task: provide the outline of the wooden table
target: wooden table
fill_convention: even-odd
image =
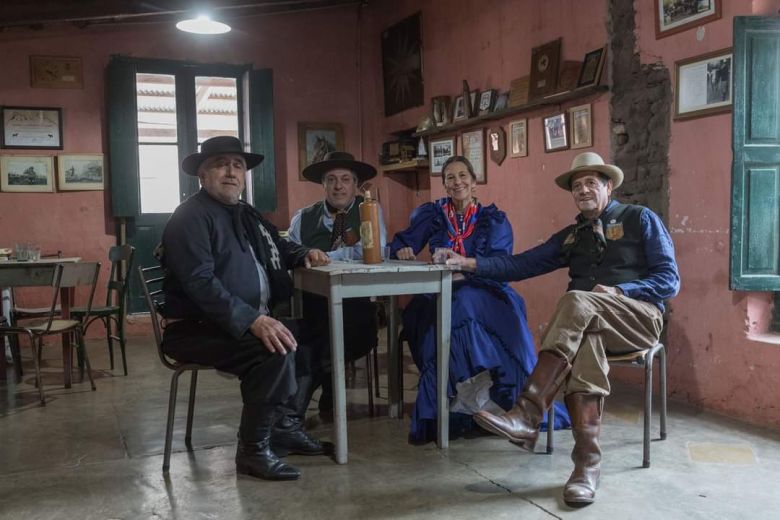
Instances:
[[[0,261],[0,288],[23,287],[36,287],[51,286],[55,265],[62,263],[80,262],[80,257],[71,257],[67,258],[47,258],[35,261]],[[71,387],[72,360],[70,334],[65,332],[62,336],[62,343],[64,382],[66,389]],[[67,319],[72,301],[73,288],[61,288],[59,299],[62,317]],[[3,342],[2,355],[0,359],[0,379],[4,379],[6,375],[5,349]],[[9,300],[9,312],[13,307],[13,302]],[[10,320],[10,311],[6,318]]]
[[[338,464],[346,464],[347,458],[346,400],[344,365],[343,299],[357,297],[390,296],[390,314],[388,322],[388,384],[391,415],[400,415],[400,391],[399,385],[401,369],[397,362],[397,340],[396,295],[430,293],[437,295],[437,362],[438,448],[448,448],[448,408],[447,389],[451,326],[451,300],[452,268],[442,265],[435,265],[419,262],[390,260],[379,264],[350,263],[335,261],[326,266],[307,269],[301,268],[295,270],[296,305],[299,312],[301,303],[301,291],[311,292],[328,298],[329,304],[335,435],[335,457]]]

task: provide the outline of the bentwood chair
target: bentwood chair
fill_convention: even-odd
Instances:
[[[651,348],[631,353],[615,355],[607,355],[607,360],[610,366],[622,366],[640,369],[644,369],[644,411],[643,434],[643,455],[642,468],[650,468],[650,434],[652,414],[653,376],[653,363],[657,358],[659,367],[660,421],[660,440],[665,440],[667,436],[667,399],[666,354],[664,345],[660,341]],[[553,447],[553,429],[548,429],[547,452],[551,454]],[[554,407],[548,412],[549,420],[548,424],[554,424]]]
[[[84,319],[86,311],[85,307],[75,307],[71,309],[71,316],[83,320],[85,333],[91,324],[96,321],[100,321],[105,325],[110,364],[110,369],[114,370],[114,360],[113,341],[118,341],[121,352],[124,375],[128,375],[125,348],[126,344],[125,337],[125,322],[126,314],[127,292],[135,248],[128,245],[110,247],[109,258],[111,265],[105,305],[92,307],[89,320]],[[112,332],[112,323],[115,327],[116,335]]]
[[[150,312],[156,346],[159,357],[164,366],[173,370],[170,388],[163,465],[163,473],[168,473],[170,465],[170,459],[172,447],[172,438],[179,377],[183,372],[190,371],[191,375],[187,417],[186,427],[185,442],[188,451],[192,451],[191,439],[198,371],[203,370],[213,370],[213,367],[191,363],[183,363],[168,359],[162,349],[162,317],[161,312],[164,305],[164,297],[162,286],[164,275],[162,268],[158,266],[144,268],[139,266],[138,271],[141,282],[141,286]]]
[[[89,287],[89,294],[85,316],[89,319],[97,279],[101,265],[96,262],[71,263],[57,264],[53,271],[50,285],[53,290],[52,299],[48,314],[45,318],[27,321],[22,324],[9,325],[0,328],[0,336],[14,336],[25,335],[30,338],[36,375],[36,383],[38,388],[41,405],[45,406],[45,398],[40,368],[44,336],[68,334],[73,335],[80,355],[85,361],[92,391],[96,389],[92,375],[91,368],[83,337],[84,330],[80,319],[64,319],[59,315],[58,304],[61,289],[73,288],[84,286]],[[20,271],[25,268],[19,267]]]

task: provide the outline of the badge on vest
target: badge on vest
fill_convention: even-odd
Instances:
[[[622,222],[617,223],[612,219],[607,225],[605,235],[606,239],[611,240],[617,240],[621,239],[624,235],[624,230]]]

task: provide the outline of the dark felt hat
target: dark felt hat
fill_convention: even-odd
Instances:
[[[353,155],[346,152],[333,151],[326,154],[322,160],[311,164],[303,170],[302,175],[308,180],[319,184],[326,173],[334,169],[344,169],[352,171],[357,175],[359,184],[373,177],[378,173],[374,167],[366,163],[355,160]]]
[[[264,156],[259,154],[248,153],[244,151],[242,143],[238,138],[231,136],[218,136],[209,139],[203,142],[200,147],[200,152],[191,154],[184,159],[182,163],[182,169],[189,175],[197,176],[200,165],[208,158],[216,155],[227,154],[235,154],[243,156],[246,162],[247,171],[263,162]]]

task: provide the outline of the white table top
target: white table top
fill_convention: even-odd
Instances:
[[[333,261],[328,265],[310,268],[310,270],[333,275],[361,273],[385,273],[418,272],[457,271],[455,267],[442,264],[433,264],[425,262],[415,261],[386,260],[379,264],[365,264],[361,262],[355,262]]]
[[[66,257],[62,258],[43,258],[39,260],[33,261],[2,260],[0,260],[0,266],[7,265],[19,266],[30,265],[49,265],[63,263],[73,263],[78,262],[82,259],[79,257]]]

